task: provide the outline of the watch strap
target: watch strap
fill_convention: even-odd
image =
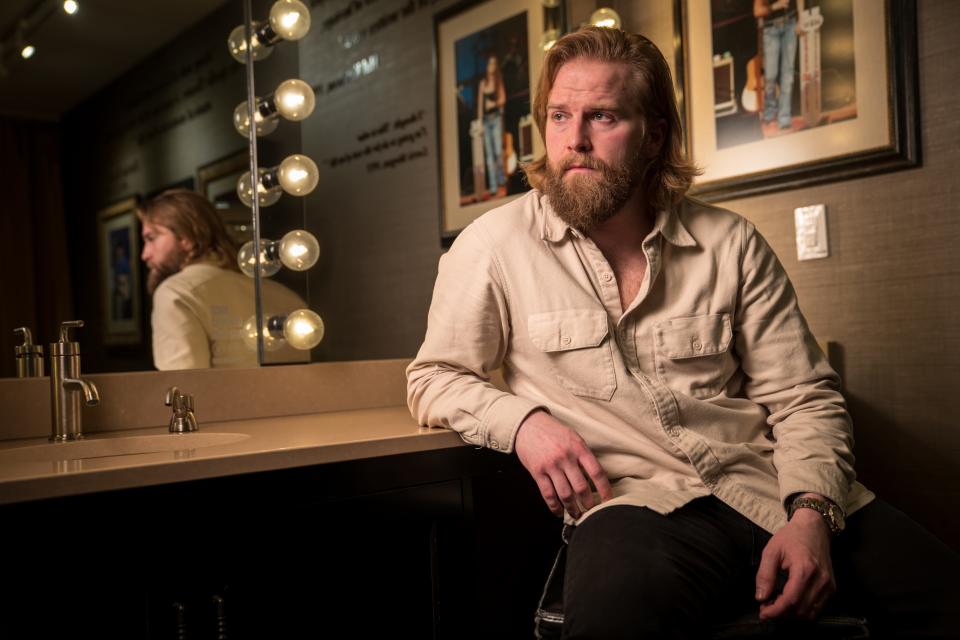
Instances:
[[[791,520],[797,509],[804,508],[809,508],[819,512],[826,522],[832,535],[838,535],[842,530],[844,525],[843,520],[843,513],[838,506],[828,501],[810,497],[798,497],[791,502],[788,511],[788,520]]]

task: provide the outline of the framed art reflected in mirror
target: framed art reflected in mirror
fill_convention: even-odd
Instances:
[[[221,216],[231,237],[238,247],[253,239],[252,210],[241,202],[236,192],[237,182],[240,176],[250,168],[249,152],[245,149],[224,158],[198,168],[196,178],[196,190],[210,201]]]
[[[140,240],[138,219],[136,213],[137,197],[129,197],[98,211],[98,237],[99,269],[101,282],[103,341],[105,345],[136,345],[142,342],[142,310],[140,268]]]

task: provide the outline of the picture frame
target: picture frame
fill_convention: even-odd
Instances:
[[[778,50],[764,45],[760,21],[752,15],[753,0],[674,0],[676,84],[688,155],[703,171],[689,193],[707,201],[727,200],[916,167],[921,163],[919,104],[917,69],[917,25],[915,0],[887,0],[872,2],[833,0],[807,1],[810,13],[797,17],[801,35],[797,36],[791,110],[781,109],[781,86],[765,82],[764,53]],[[766,85],[775,92],[765,114]],[[751,69],[748,57],[751,53],[760,59]],[[753,42],[748,34],[757,33]],[[789,49],[786,43],[778,51]]]
[[[213,205],[222,218],[232,239],[239,246],[253,239],[252,210],[241,202],[236,192],[237,181],[244,172],[249,171],[249,151],[245,148],[242,150],[198,168],[196,174],[196,191],[207,198]]]
[[[131,345],[140,344],[142,340],[142,309],[140,263],[140,242],[139,221],[136,213],[138,201],[137,197],[131,196],[98,211],[98,246],[102,299],[103,344],[108,345]]]
[[[542,155],[544,148],[532,119],[532,102],[543,59],[544,5],[538,0],[468,0],[437,14],[434,19],[437,102],[438,162],[440,193],[440,243],[447,248],[463,228],[486,211],[507,203],[529,189],[520,164]]]

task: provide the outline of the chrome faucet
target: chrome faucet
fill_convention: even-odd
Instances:
[[[172,433],[194,432],[199,430],[199,426],[194,413],[194,396],[181,393],[178,387],[174,386],[168,389],[165,396],[165,405],[171,407],[173,411],[169,424],[169,431]]]
[[[61,322],[59,341],[50,345],[51,414],[53,431],[50,440],[56,442],[74,440],[82,438],[81,418],[81,393],[86,406],[95,406],[99,404],[99,391],[93,382],[80,379],[80,354],[79,343],[70,341],[69,329],[82,327],[84,323],[80,320]]]

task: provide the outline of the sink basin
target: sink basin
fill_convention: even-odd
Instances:
[[[97,437],[61,443],[52,443],[0,450],[0,464],[23,462],[43,462],[111,457],[187,450],[200,448],[233,444],[249,438],[248,434],[228,433],[211,433],[196,432],[181,434],[146,435],[115,437]]]

